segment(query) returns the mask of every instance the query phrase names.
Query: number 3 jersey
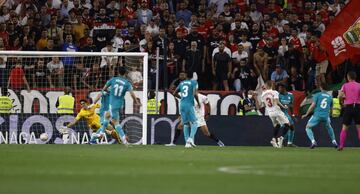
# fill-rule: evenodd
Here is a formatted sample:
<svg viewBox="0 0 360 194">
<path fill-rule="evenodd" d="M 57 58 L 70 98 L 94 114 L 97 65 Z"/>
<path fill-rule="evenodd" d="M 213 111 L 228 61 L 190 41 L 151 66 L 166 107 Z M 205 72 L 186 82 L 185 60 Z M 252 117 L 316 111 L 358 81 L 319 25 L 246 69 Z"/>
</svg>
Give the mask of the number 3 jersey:
<svg viewBox="0 0 360 194">
<path fill-rule="evenodd" d="M 332 98 L 328 93 L 322 92 L 318 92 L 320 93 L 316 93 L 313 97 L 313 102 L 315 103 L 314 116 L 323 117 L 329 117 L 330 112 L 332 104 Z"/>
<path fill-rule="evenodd" d="M 261 97 L 261 101 L 265 104 L 266 108 L 266 112 L 267 111 L 269 115 L 280 114 L 278 113 L 282 112 L 280 108 L 276 103 L 275 105 L 275 99 L 279 99 L 279 93 L 277 91 L 273 90 L 266 90 L 262 93 Z"/>
<path fill-rule="evenodd" d="M 110 87 L 110 104 L 112 109 L 117 109 L 122 108 L 122 107 L 124 103 L 124 97 L 127 91 L 132 91 L 132 86 L 130 82 L 126 79 L 122 77 L 113 77 L 113 78 L 109 80 L 106 84 L 106 86 Z"/>
<path fill-rule="evenodd" d="M 184 81 L 183 81 L 178 85 L 177 90 L 180 91 L 181 96 L 180 105 L 181 106 L 191 106 L 192 109 L 194 106 L 194 93 L 197 88 L 197 81 L 193 80 L 186 80 Z"/>
</svg>

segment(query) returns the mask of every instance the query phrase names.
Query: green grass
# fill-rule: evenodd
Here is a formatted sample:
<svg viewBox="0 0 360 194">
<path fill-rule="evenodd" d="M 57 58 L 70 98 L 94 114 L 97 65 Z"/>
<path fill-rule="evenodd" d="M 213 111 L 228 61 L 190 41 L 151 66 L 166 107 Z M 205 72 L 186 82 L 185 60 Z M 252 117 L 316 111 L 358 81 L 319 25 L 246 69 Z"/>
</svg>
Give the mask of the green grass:
<svg viewBox="0 0 360 194">
<path fill-rule="evenodd" d="M 128 148 L 117 145 L 99 145 L 95 146 L 83 145 L 0 145 L 0 194 L 22 193 L 50 193 L 54 194 L 59 193 L 93 194 L 98 193 L 150 193 L 163 194 L 205 193 L 209 194 L 238 193 L 278 193 L 320 194 L 359 193 L 357 185 L 360 179 L 360 149 L 346 149 L 342 153 L 329 148 L 320 148 L 313 150 L 302 148 L 287 148 L 279 150 L 268 147 L 227 147 L 223 148 L 199 146 L 195 149 L 185 149 L 181 146 L 168 148 L 163 146 L 136 146 Z"/>
</svg>

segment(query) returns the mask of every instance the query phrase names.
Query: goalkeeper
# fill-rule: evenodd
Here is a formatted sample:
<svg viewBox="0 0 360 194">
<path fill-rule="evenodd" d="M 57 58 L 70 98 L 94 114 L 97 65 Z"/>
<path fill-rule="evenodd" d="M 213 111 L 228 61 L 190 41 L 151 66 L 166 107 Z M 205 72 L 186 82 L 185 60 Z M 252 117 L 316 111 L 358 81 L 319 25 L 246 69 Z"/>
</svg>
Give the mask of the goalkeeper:
<svg viewBox="0 0 360 194">
<path fill-rule="evenodd" d="M 94 132 L 96 132 L 101 126 L 100 119 L 99 115 L 95 112 L 96 109 L 102 107 L 98 104 L 89 105 L 89 104 L 86 100 L 82 99 L 83 100 L 80 100 L 81 107 L 82 107 L 80 111 L 77 115 L 75 119 L 66 126 L 67 127 L 60 130 L 60 131 L 63 135 L 64 144 L 68 143 L 69 135 L 68 128 L 72 127 L 73 126 L 82 118 L 84 118 L 89 128 L 90 129 Z M 106 130 L 107 133 L 112 135 L 119 142 L 119 138 L 117 134 L 113 128 L 110 125 L 106 128 L 109 130 Z"/>
</svg>

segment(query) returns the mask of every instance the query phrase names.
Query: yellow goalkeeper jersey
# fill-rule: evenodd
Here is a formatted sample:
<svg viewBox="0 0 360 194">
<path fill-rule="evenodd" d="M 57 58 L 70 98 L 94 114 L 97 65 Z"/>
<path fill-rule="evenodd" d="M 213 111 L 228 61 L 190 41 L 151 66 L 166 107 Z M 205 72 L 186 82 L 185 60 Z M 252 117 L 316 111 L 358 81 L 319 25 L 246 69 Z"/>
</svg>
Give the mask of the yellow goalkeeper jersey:
<svg viewBox="0 0 360 194">
<path fill-rule="evenodd" d="M 77 120 L 81 120 L 79 119 L 83 118 L 86 120 L 87 124 L 88 125 L 90 129 L 96 130 L 100 128 L 101 126 L 100 122 L 100 118 L 98 114 L 95 113 L 95 110 L 98 108 L 100 108 L 100 106 L 99 104 L 95 104 L 95 105 L 88 109 L 84 109 L 82 108 L 75 118 Z"/>
</svg>

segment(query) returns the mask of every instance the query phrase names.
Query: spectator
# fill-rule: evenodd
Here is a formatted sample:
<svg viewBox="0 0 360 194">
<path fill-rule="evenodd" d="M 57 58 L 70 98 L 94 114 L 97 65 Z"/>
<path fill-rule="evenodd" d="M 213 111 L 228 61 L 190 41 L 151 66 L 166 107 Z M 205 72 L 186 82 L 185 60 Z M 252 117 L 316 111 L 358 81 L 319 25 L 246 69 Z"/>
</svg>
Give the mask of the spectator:
<svg viewBox="0 0 360 194">
<path fill-rule="evenodd" d="M 115 35 L 112 40 L 113 44 L 113 48 L 114 47 L 116 51 L 122 51 L 124 46 L 124 39 L 122 37 L 121 29 L 116 29 Z"/>
<path fill-rule="evenodd" d="M 185 3 L 186 2 L 180 2 L 179 9 L 176 13 L 176 19 L 178 20 L 182 19 L 187 27 L 190 21 L 190 19 L 192 15 L 191 11 L 190 11 L 185 7 L 187 7 Z"/>
<path fill-rule="evenodd" d="M 327 59 L 327 55 L 325 50 L 320 46 L 320 43 L 318 39 L 315 44 L 314 52 L 313 53 L 313 57 L 316 63 L 316 72 L 315 74 L 317 83 L 326 83 L 325 76 L 329 62 Z"/>
<path fill-rule="evenodd" d="M 230 77 L 232 68 L 231 63 L 231 58 L 229 54 L 225 52 L 225 42 L 221 42 L 219 46 L 219 51 L 214 54 L 212 66 L 212 71 L 213 75 L 215 78 L 213 85 L 213 90 L 217 90 L 220 85 L 220 89 L 224 89 L 225 91 L 229 91 L 229 87 L 228 80 Z"/>
<path fill-rule="evenodd" d="M 54 88 L 54 86 L 52 83 L 51 76 L 49 71 L 45 65 L 44 63 L 44 59 L 40 58 L 36 62 L 36 67 L 34 73 L 33 75 L 32 73 L 32 79 L 34 84 L 34 88 L 40 87 L 41 88 L 48 88 L 46 87 Z"/>
<path fill-rule="evenodd" d="M 166 36 L 166 31 L 164 27 L 161 27 L 157 36 L 155 37 L 153 42 L 155 47 L 159 47 L 160 51 L 159 49 L 160 55 L 164 55 L 164 50 L 166 43 L 167 45 L 169 41 L 167 37 Z"/>
<path fill-rule="evenodd" d="M 55 87 L 64 87 L 64 67 L 63 62 L 58 58 L 60 57 L 52 57 L 52 59 L 51 61 L 47 63 L 47 68 L 49 72 L 50 76 L 50 80 L 49 83 Z"/>
<path fill-rule="evenodd" d="M 277 66 L 276 64 L 276 68 L 275 71 L 273 71 L 271 75 L 271 79 L 274 83 L 275 85 L 279 83 L 281 83 L 286 84 L 289 77 L 288 73 L 281 67 L 282 66 L 278 64 Z"/>
<path fill-rule="evenodd" d="M 77 22 L 73 24 L 72 29 L 72 34 L 74 34 L 75 40 L 75 42 L 79 44 L 81 37 L 82 39 L 85 35 L 85 32 L 88 27 L 87 25 L 83 23 L 83 19 L 81 15 L 76 15 L 76 20 Z"/>
<path fill-rule="evenodd" d="M 149 32 L 152 36 L 153 37 L 157 36 L 159 33 L 159 26 L 157 25 L 156 24 L 154 19 L 151 19 L 149 23 L 146 28 L 146 32 Z"/>
<path fill-rule="evenodd" d="M 205 65 L 206 49 L 206 43 L 204 37 L 200 35 L 198 31 L 199 27 L 198 24 L 195 24 L 191 26 L 191 30 L 190 34 L 188 34 L 186 38 L 191 45 L 192 40 L 197 42 L 197 49 L 199 50 L 201 57 L 201 64 L 202 66 Z"/>
<path fill-rule="evenodd" d="M 202 56 L 199 50 L 198 49 L 198 45 L 196 41 L 191 41 L 191 45 L 189 50 L 186 53 L 185 58 L 183 61 L 181 71 L 185 71 L 189 77 L 192 77 L 196 81 L 201 74 L 201 73 L 204 67 L 202 61 Z"/>
<path fill-rule="evenodd" d="M 301 74 L 300 75 L 295 67 L 291 67 L 290 75 L 289 84 L 291 90 L 303 91 L 305 89 L 304 86 L 304 80 Z"/>
<path fill-rule="evenodd" d="M 2 88 L 7 87 L 8 77 L 9 72 L 9 68 L 7 64 L 7 57 L 5 56 L 0 56 L 0 87 Z M 4 45 L 2 44 L 0 44 L 0 50 L 4 50 Z"/>
<path fill-rule="evenodd" d="M 251 42 L 248 41 L 248 37 L 246 33 L 242 33 L 241 36 L 241 41 L 238 43 L 243 46 L 245 51 L 247 52 L 248 56 L 250 56 L 252 48 L 252 46 Z"/>
<path fill-rule="evenodd" d="M 37 41 L 36 46 L 36 47 L 38 51 L 43 50 L 47 47 L 47 43 L 48 39 L 47 37 L 48 33 L 47 35 L 47 31 L 45 28 L 41 33 L 41 38 Z"/>
<path fill-rule="evenodd" d="M 243 90 L 242 89 L 248 90 L 246 89 L 249 89 L 250 83 L 249 84 L 250 78 L 250 73 L 251 73 L 250 69 L 247 65 L 247 61 L 244 59 L 242 59 L 235 67 L 233 71 L 232 76 L 234 80 L 233 86 L 234 86 L 236 92 Z"/>
<path fill-rule="evenodd" d="M 135 89 L 136 88 L 141 87 L 143 82 L 142 71 L 141 73 L 137 67 L 132 67 L 129 69 L 131 69 L 128 73 L 128 75 L 127 75 L 129 79 L 132 83 Z"/>
<path fill-rule="evenodd" d="M 175 49 L 175 54 L 179 56 L 179 60 L 181 61 L 185 58 L 187 49 L 187 47 L 189 44 L 188 40 L 183 36 L 181 32 L 176 32 L 176 37 L 173 42 L 175 43 L 174 46 L 175 46 L 174 51 Z"/>
<path fill-rule="evenodd" d="M 189 33 L 189 29 L 185 26 L 185 23 L 184 19 L 180 18 L 178 21 L 178 27 L 175 28 L 175 32 L 178 33 L 176 32 L 180 32 L 182 36 L 186 37 Z"/>
<path fill-rule="evenodd" d="M 219 42 L 219 46 L 214 49 L 212 53 L 212 57 L 213 59 L 215 55 L 220 52 L 220 45 L 224 45 L 224 50 L 225 53 L 231 57 L 232 55 L 231 50 L 227 47 L 225 45 L 226 45 L 226 41 L 223 40 Z"/>
<path fill-rule="evenodd" d="M 54 41 L 53 39 L 47 39 L 47 44 L 45 48 L 43 48 L 43 51 L 59 51 L 60 49 L 56 47 L 55 48 Z"/>
<path fill-rule="evenodd" d="M 62 61 L 64 66 L 64 75 L 65 73 L 64 81 L 64 85 L 66 86 L 70 86 L 72 82 L 73 78 L 73 74 L 75 70 L 75 58 L 70 56 L 66 56 L 68 57 L 63 57 Z M 62 50 L 68 52 L 77 52 L 78 50 L 78 49 L 73 43 L 72 35 L 68 34 L 66 37 L 65 42 L 62 47 Z M 75 87 L 74 84 L 73 87 Z"/>
<path fill-rule="evenodd" d="M 268 80 L 269 67 L 268 60 L 268 54 L 264 52 L 263 48 L 262 47 L 258 47 L 257 51 L 258 52 L 254 53 L 254 57 L 253 64 L 257 74 L 261 75 L 264 80 Z"/>
<path fill-rule="evenodd" d="M 241 60 L 245 60 L 247 64 L 248 58 L 248 53 L 244 50 L 244 46 L 241 44 L 240 44 L 236 47 L 238 48 L 237 51 L 233 52 L 232 55 L 233 64 L 235 65 L 239 64 Z"/>
<path fill-rule="evenodd" d="M 13 69 L 11 69 L 9 76 L 7 88 L 8 88 L 19 91 L 20 90 L 26 88 L 29 93 L 30 91 L 30 87 L 25 75 L 22 65 L 21 59 L 15 59 L 15 65 Z"/>
<path fill-rule="evenodd" d="M 147 0 L 141 0 L 141 5 L 140 9 L 137 10 L 136 14 L 138 19 L 138 23 L 141 24 L 146 24 L 152 19 L 153 15 L 152 11 L 149 9 L 148 8 L 148 4 Z"/>
<path fill-rule="evenodd" d="M 68 0 L 62 0 L 62 2 L 60 6 L 60 12 L 62 17 L 68 17 L 69 15 L 69 11 L 73 8 L 74 8 L 73 2 Z"/>
<path fill-rule="evenodd" d="M 58 47 L 60 47 L 62 45 L 63 41 L 63 32 L 61 28 L 59 27 L 57 27 L 57 21 L 56 17 L 53 17 L 50 22 L 50 25 L 48 29 L 47 28 L 48 35 L 47 37 L 54 40 L 54 44 Z"/>
<path fill-rule="evenodd" d="M 102 59 L 100 65 L 100 70 L 102 75 L 102 79 L 100 83 L 103 84 L 108 80 L 110 75 L 110 71 L 115 64 L 116 66 L 117 60 L 115 57 L 109 56 L 102 56 Z M 113 47 L 113 43 L 109 41 L 108 41 L 106 45 L 106 47 L 102 48 L 101 51 L 102 52 L 106 53 L 117 52 Z"/>
</svg>

